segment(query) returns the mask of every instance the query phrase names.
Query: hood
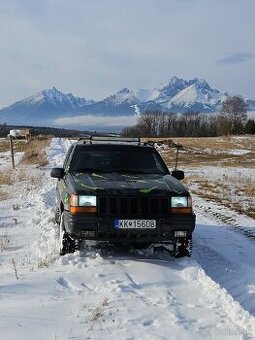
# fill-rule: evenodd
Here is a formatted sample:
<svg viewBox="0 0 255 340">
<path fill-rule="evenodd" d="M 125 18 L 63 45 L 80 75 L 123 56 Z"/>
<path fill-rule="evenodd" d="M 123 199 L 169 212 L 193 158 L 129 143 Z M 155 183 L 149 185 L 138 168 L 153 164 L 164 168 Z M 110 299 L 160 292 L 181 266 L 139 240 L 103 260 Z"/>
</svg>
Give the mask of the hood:
<svg viewBox="0 0 255 340">
<path fill-rule="evenodd" d="M 89 195 L 97 193 L 98 194 L 102 194 L 106 193 L 112 195 L 141 195 L 152 194 L 156 196 L 159 195 L 188 195 L 187 189 L 176 179 L 170 175 L 165 175 L 165 176 L 153 174 L 146 174 L 131 175 L 115 173 L 76 173 L 70 175 L 76 194 L 85 194 Z"/>
</svg>

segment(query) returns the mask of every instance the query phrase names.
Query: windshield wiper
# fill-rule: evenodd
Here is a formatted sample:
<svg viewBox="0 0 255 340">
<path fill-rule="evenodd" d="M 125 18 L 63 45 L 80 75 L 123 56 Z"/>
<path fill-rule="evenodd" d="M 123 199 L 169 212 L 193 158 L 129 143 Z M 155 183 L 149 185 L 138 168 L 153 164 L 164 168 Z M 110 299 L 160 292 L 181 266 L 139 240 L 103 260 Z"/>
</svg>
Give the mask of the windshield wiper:
<svg viewBox="0 0 255 340">
<path fill-rule="evenodd" d="M 121 168 L 117 169 L 112 169 L 112 172 L 119 173 L 124 173 L 139 174 L 146 174 L 146 172 L 138 169 L 139 170 L 135 169 L 130 169 Z"/>
<path fill-rule="evenodd" d="M 75 169 L 74 171 L 77 172 L 97 172 L 102 173 L 111 172 L 111 171 L 103 169 L 95 168 L 83 168 L 79 169 Z"/>
</svg>

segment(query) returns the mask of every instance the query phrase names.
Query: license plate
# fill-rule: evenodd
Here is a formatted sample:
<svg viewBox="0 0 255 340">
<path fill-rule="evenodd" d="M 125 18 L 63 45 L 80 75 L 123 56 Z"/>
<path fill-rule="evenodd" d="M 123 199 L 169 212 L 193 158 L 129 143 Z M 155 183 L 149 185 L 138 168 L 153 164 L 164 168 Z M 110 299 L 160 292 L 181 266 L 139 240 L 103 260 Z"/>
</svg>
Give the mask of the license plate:
<svg viewBox="0 0 255 340">
<path fill-rule="evenodd" d="M 134 219 L 136 220 L 127 219 L 129 220 L 121 219 L 118 219 L 114 220 L 114 228 L 121 229 L 155 229 L 156 227 L 156 220 Z"/>
</svg>

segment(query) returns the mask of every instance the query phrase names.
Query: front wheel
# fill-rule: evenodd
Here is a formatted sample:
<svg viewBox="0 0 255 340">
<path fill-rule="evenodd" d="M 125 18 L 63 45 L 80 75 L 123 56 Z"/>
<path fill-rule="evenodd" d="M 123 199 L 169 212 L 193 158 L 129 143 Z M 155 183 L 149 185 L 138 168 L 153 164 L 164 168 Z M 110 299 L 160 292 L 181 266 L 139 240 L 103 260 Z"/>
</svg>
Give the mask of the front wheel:
<svg viewBox="0 0 255 340">
<path fill-rule="evenodd" d="M 176 258 L 183 257 L 187 256 L 190 257 L 192 253 L 192 237 L 191 237 L 187 239 L 181 239 L 177 240 L 175 244 L 174 245 L 174 257 Z"/>
<path fill-rule="evenodd" d="M 55 223 L 59 225 L 60 223 L 61 217 L 61 213 L 60 209 L 57 205 L 55 206 L 54 217 Z"/>
<path fill-rule="evenodd" d="M 64 224 L 64 214 L 62 211 L 61 215 L 59 227 L 59 253 L 61 256 L 66 254 L 69 253 L 74 253 L 76 249 L 75 242 L 68 234 L 65 229 Z"/>
</svg>

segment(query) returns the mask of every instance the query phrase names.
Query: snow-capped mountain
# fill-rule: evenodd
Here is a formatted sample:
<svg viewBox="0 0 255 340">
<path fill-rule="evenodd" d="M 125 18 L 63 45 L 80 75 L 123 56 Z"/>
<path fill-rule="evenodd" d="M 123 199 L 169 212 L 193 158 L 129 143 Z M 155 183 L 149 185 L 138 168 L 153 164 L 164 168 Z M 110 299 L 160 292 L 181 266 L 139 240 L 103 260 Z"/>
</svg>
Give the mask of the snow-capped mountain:
<svg viewBox="0 0 255 340">
<path fill-rule="evenodd" d="M 65 94 L 59 91 L 54 87 L 50 89 L 43 90 L 40 94 L 39 92 L 38 98 L 39 100 L 46 101 L 50 103 L 56 107 L 65 105 L 70 107 L 74 109 L 93 103 L 93 101 L 88 101 L 83 98 L 79 97 L 74 97 L 71 93 Z M 37 99 L 35 95 L 34 100 Z"/>
<path fill-rule="evenodd" d="M 85 107 L 94 103 L 94 101 L 79 97 L 74 97 L 71 93 L 65 94 L 59 91 L 54 87 L 44 90 L 17 102 L 8 107 L 4 108 L 0 111 L 0 119 L 9 123 L 14 124 L 49 124 L 51 120 L 56 118 L 57 116 L 68 115 L 80 109 L 81 107 Z"/>
<path fill-rule="evenodd" d="M 158 91 L 158 95 L 154 100 L 158 103 L 164 102 L 169 100 L 169 98 L 171 98 L 178 94 L 178 93 L 184 89 L 188 86 L 188 82 L 182 79 L 180 79 L 175 76 L 175 77 L 172 78 L 167 84 L 159 86 L 157 90 Z"/>
<path fill-rule="evenodd" d="M 79 115 L 89 115 L 108 116 L 106 115 L 113 116 L 120 116 L 133 115 L 135 112 L 135 106 L 139 105 L 140 103 L 139 99 L 135 95 L 132 91 L 127 88 L 124 88 L 109 96 L 104 99 L 104 100 L 92 103 L 94 104 L 81 107 L 76 113 Z"/>
<path fill-rule="evenodd" d="M 132 105 L 137 104 L 139 100 L 132 91 L 125 87 L 126 88 L 124 88 L 112 95 L 106 98 L 104 101 L 112 104 L 116 106 L 124 104 Z"/>
<path fill-rule="evenodd" d="M 59 91 L 54 87 L 52 87 L 52 88 L 44 90 L 15 103 L 11 106 L 9 108 L 13 107 L 15 104 L 15 107 L 24 107 L 26 106 L 28 108 L 32 106 L 38 106 L 42 105 L 46 103 L 51 106 L 56 108 L 60 107 L 61 108 L 66 107 L 64 108 L 74 109 L 93 103 L 93 101 L 87 101 L 86 99 L 78 97 L 74 97 L 71 93 L 65 94 Z"/>
<path fill-rule="evenodd" d="M 162 106 L 168 110 L 173 112 L 184 113 L 188 111 L 207 112 L 212 112 L 219 111 L 222 102 L 227 96 L 215 89 L 212 89 L 206 81 L 202 79 L 196 78 L 187 82 L 187 86 L 175 95 L 162 103 Z"/>
<path fill-rule="evenodd" d="M 0 110 L 0 122 L 6 122 L 12 124 L 24 124 L 53 125 L 58 118 L 80 116 L 109 116 L 113 117 L 120 116 L 128 116 L 147 111 L 163 111 L 173 113 L 198 112 L 212 113 L 220 110 L 221 104 L 228 94 L 212 88 L 205 80 L 197 78 L 186 80 L 177 77 L 173 77 L 170 81 L 151 90 L 142 89 L 133 91 L 125 87 L 113 94 L 100 101 L 87 100 L 84 98 L 76 97 L 70 93 L 65 94 L 53 87 L 42 91 L 32 96 L 26 98 Z M 254 110 L 255 104 L 255 100 L 247 100 L 248 109 Z"/>
<path fill-rule="evenodd" d="M 158 103 L 165 101 L 177 94 L 178 92 L 182 90 L 186 87 L 188 86 L 188 82 L 175 76 L 167 83 L 166 84 L 162 84 L 154 89 L 150 90 L 142 89 L 136 90 L 135 94 L 140 101 L 143 102 L 147 102 L 154 101 Z"/>
<path fill-rule="evenodd" d="M 161 86 L 154 90 L 154 93 L 158 93 L 153 100 L 149 100 L 146 104 L 146 110 L 152 110 L 156 107 L 160 107 L 161 110 L 170 112 L 174 113 L 197 112 L 214 112 L 219 110 L 222 102 L 225 98 L 225 94 L 221 93 L 216 89 L 212 89 L 206 81 L 202 79 L 196 78 L 188 81 L 175 77 L 174 77 L 166 84 Z"/>
</svg>

